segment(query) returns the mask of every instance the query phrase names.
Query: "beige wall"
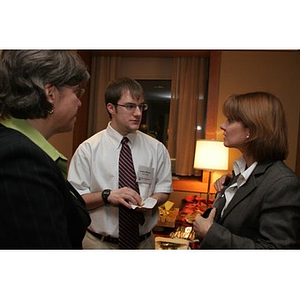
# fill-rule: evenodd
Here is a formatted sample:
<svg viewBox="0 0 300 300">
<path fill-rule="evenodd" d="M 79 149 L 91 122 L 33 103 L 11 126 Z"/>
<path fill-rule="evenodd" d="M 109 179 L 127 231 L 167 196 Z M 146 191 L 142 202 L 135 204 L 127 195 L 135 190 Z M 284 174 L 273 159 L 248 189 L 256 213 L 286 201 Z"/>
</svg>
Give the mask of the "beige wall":
<svg viewBox="0 0 300 300">
<path fill-rule="evenodd" d="M 173 58 L 161 58 L 157 57 L 153 58 L 145 57 L 136 58 L 128 57 L 124 57 L 121 61 L 119 73 L 119 76 L 125 76 L 137 79 L 172 79 L 172 70 Z"/>
<path fill-rule="evenodd" d="M 290 153 L 286 162 L 295 171 L 297 141 L 298 135 L 299 110 L 300 104 L 300 53 L 295 51 L 222 51 L 219 98 L 218 124 L 217 139 L 222 140 L 222 132 L 218 126 L 225 120 L 221 110 L 222 104 L 225 99 L 232 94 L 256 91 L 260 90 L 270 92 L 281 98 L 287 116 L 289 139 L 289 145 Z M 230 167 L 233 160 L 237 158 L 240 154 L 237 150 L 234 151 L 230 150 Z"/>
</svg>

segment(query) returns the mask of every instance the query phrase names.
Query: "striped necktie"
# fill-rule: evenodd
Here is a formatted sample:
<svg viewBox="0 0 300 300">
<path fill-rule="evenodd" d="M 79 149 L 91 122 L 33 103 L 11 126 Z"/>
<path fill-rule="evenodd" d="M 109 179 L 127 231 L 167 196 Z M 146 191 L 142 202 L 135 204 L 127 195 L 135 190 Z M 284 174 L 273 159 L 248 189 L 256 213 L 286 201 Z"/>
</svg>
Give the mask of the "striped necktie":
<svg viewBox="0 0 300 300">
<path fill-rule="evenodd" d="M 121 205 L 119 208 L 119 247 L 122 249 L 136 249 L 139 243 L 139 224 L 144 224 L 144 218 L 143 214 L 135 210 L 126 208 L 125 206 Z M 120 153 L 119 162 L 119 188 L 125 187 L 129 187 L 133 189 L 139 193 L 138 183 L 136 181 L 136 176 L 133 163 L 131 151 L 128 145 L 128 138 L 124 137 L 121 142 L 122 146 Z"/>
</svg>

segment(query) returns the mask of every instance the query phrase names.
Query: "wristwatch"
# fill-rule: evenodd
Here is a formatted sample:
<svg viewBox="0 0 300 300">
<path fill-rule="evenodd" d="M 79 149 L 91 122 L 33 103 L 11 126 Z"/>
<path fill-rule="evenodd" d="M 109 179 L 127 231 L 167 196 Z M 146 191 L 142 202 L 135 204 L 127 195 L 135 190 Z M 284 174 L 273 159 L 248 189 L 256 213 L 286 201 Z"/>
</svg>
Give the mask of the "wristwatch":
<svg viewBox="0 0 300 300">
<path fill-rule="evenodd" d="M 108 198 L 110 194 L 111 190 L 110 189 L 106 189 L 102 191 L 102 198 L 105 205 L 105 206 L 109 206 L 110 204 L 108 200 Z"/>
</svg>

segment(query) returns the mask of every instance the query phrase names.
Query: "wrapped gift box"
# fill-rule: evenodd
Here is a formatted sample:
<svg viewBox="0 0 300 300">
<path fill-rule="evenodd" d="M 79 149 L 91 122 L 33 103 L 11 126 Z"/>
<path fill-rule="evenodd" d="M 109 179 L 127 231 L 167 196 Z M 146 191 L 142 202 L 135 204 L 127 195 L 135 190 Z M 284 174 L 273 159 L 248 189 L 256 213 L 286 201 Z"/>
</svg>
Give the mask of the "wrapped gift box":
<svg viewBox="0 0 300 300">
<path fill-rule="evenodd" d="M 157 226 L 174 228 L 175 226 L 175 224 L 179 210 L 179 208 L 173 208 L 169 210 L 168 210 L 163 207 L 159 207 L 159 219 L 157 225 Z"/>
</svg>

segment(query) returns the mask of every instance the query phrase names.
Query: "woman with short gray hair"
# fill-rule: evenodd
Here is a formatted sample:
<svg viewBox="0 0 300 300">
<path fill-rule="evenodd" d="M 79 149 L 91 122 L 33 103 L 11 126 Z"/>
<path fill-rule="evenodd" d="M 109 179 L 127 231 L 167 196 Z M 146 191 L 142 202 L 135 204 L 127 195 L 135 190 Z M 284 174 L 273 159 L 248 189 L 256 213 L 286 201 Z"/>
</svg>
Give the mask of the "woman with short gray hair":
<svg viewBox="0 0 300 300">
<path fill-rule="evenodd" d="M 73 187 L 66 181 L 67 159 L 48 142 L 49 138 L 55 134 L 72 130 L 76 119 L 77 112 L 81 105 L 80 99 L 84 92 L 84 86 L 89 79 L 89 74 L 84 63 L 75 52 L 50 50 L 16 50 L 12 51 L 2 51 L 0 66 L 0 165 L 0 249 L 55 249 L 82 248 L 82 240 L 90 220 L 85 208 L 85 203 Z"/>
</svg>

